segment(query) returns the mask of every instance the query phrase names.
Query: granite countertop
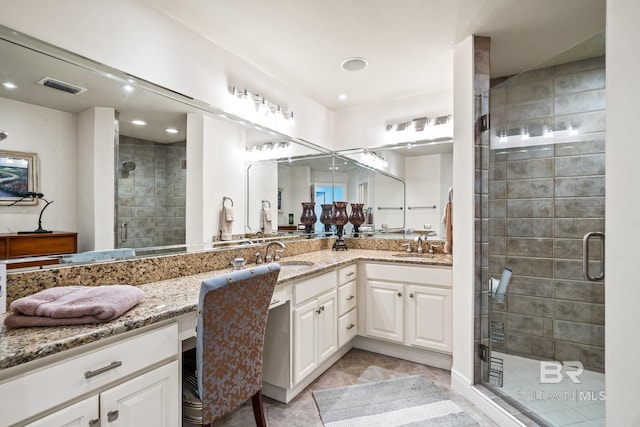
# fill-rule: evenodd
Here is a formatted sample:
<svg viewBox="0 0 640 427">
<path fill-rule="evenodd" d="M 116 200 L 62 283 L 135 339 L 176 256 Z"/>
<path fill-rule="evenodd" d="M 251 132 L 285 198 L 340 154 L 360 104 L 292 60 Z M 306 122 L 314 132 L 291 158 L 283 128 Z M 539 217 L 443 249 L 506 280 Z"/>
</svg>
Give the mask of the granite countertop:
<svg viewBox="0 0 640 427">
<path fill-rule="evenodd" d="M 0 332 L 0 370 L 6 369 L 78 346 L 112 336 L 196 311 L 201 281 L 212 276 L 232 272 L 231 267 L 218 270 L 138 285 L 145 293 L 143 301 L 139 304 L 115 320 L 106 323 L 57 327 L 41 327 L 12 329 Z M 397 256 L 399 252 L 375 250 L 351 249 L 347 251 L 320 250 L 283 258 L 280 262 L 295 261 L 309 261 L 315 263 L 308 268 L 300 269 L 282 270 L 279 275 L 277 289 L 289 282 L 339 267 L 359 260 L 366 261 L 381 261 L 409 265 L 431 265 L 452 266 L 452 256 L 443 254 L 427 255 L 421 257 Z"/>
</svg>

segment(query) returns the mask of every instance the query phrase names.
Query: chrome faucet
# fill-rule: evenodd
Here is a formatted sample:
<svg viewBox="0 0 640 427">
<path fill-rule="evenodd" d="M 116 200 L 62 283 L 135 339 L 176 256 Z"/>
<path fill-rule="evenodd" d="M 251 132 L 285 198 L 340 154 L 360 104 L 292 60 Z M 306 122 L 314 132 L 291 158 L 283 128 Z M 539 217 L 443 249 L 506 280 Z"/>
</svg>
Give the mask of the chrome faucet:
<svg viewBox="0 0 640 427">
<path fill-rule="evenodd" d="M 426 241 L 426 237 L 421 234 L 414 238 L 414 241 L 417 242 L 417 251 L 418 253 L 422 253 L 423 252 L 422 241 Z"/>
<path fill-rule="evenodd" d="M 265 252 L 265 256 L 264 258 L 267 263 L 273 261 L 271 260 L 277 261 L 280 259 L 279 252 L 281 251 L 275 250 L 275 255 L 273 258 L 268 250 L 273 246 L 278 246 L 283 249 L 286 248 L 284 244 L 278 241 L 274 241 L 269 243 L 266 247 Z"/>
</svg>

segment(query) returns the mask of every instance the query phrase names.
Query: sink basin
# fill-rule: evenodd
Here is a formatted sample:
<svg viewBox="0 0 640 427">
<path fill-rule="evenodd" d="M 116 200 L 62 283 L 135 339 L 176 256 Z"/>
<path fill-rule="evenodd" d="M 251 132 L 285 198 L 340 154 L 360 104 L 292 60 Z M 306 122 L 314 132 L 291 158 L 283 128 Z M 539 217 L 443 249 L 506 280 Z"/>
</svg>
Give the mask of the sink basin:
<svg viewBox="0 0 640 427">
<path fill-rule="evenodd" d="M 286 261 L 276 261 L 280 264 L 282 272 L 283 271 L 290 270 L 296 270 L 308 268 L 315 265 L 315 263 L 310 261 L 297 261 L 293 260 L 289 261 L 284 260 Z"/>
<path fill-rule="evenodd" d="M 399 253 L 393 254 L 393 256 L 400 257 L 420 258 L 428 258 L 432 257 L 432 254 L 426 253 L 410 253 L 406 252 L 404 253 Z"/>
</svg>

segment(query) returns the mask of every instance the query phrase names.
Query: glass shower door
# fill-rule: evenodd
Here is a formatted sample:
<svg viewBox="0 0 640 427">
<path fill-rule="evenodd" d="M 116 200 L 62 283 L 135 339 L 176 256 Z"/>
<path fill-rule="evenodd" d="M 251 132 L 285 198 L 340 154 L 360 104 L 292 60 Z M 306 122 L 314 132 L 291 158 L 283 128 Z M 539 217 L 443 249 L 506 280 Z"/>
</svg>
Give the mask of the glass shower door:
<svg viewBox="0 0 640 427">
<path fill-rule="evenodd" d="M 588 425 L 604 425 L 604 255 L 603 251 L 605 191 L 604 56 L 525 72 L 495 86 L 490 90 L 491 134 L 488 155 L 488 202 L 483 214 L 487 243 L 487 270 L 483 282 L 484 310 L 481 355 L 481 381 L 511 404 L 543 425 L 557 426 L 584 423 Z M 506 268 L 511 270 L 509 281 L 502 279 Z"/>
</svg>

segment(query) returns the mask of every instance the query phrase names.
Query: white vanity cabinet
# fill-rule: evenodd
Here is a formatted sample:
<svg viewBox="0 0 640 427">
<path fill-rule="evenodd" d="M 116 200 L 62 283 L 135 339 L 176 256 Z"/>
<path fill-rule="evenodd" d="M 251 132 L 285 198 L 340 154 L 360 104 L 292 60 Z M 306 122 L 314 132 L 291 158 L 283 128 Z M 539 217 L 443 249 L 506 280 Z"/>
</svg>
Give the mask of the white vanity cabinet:
<svg viewBox="0 0 640 427">
<path fill-rule="evenodd" d="M 294 331 L 293 346 L 293 381 L 294 385 L 298 383 L 313 371 L 336 351 L 338 347 L 337 330 L 337 304 L 336 275 L 335 271 L 316 276 L 294 284 L 293 288 L 294 294 L 293 327 Z"/>
<path fill-rule="evenodd" d="M 96 425 L 116 427 L 133 426 L 174 426 L 180 424 L 180 395 L 178 351 L 178 328 L 175 322 L 164 326 L 126 333 L 119 336 L 106 339 L 102 342 L 78 347 L 52 356 L 17 366 L 11 375 L 0 380 L 0 412 L 3 424 L 9 425 L 35 419 L 30 426 L 89 426 Z"/>
<path fill-rule="evenodd" d="M 368 263 L 364 265 L 366 277 L 366 335 L 371 337 L 450 354 L 452 350 L 452 287 L 451 269 L 447 267 L 427 266 L 415 266 Z"/>
<path fill-rule="evenodd" d="M 338 270 L 338 348 L 343 347 L 357 335 L 357 293 L 356 278 L 357 266 L 354 264 L 349 266 L 343 267 Z"/>
</svg>

